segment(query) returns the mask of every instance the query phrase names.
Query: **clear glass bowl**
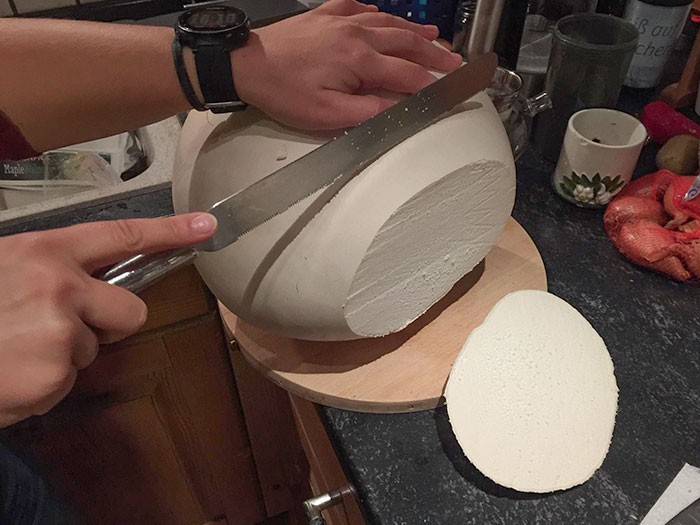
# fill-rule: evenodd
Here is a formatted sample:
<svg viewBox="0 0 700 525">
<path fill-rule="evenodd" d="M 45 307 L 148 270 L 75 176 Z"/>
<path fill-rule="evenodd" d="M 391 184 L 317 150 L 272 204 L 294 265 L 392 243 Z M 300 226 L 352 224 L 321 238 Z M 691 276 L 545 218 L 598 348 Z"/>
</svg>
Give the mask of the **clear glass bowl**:
<svg viewBox="0 0 700 525">
<path fill-rule="evenodd" d="M 522 78 L 515 72 L 498 66 L 491 84 L 487 91 L 502 120 L 510 141 L 514 159 L 518 160 L 527 147 L 528 141 L 528 134 L 525 116 L 526 108 L 521 92 L 523 84 Z"/>
</svg>

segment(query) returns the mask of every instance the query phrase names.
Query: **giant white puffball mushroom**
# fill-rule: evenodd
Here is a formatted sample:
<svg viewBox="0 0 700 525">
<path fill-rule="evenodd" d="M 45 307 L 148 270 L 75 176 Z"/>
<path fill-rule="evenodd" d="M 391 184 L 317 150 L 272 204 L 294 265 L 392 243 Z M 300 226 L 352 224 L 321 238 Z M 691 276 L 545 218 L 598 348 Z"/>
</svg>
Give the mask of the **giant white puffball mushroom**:
<svg viewBox="0 0 700 525">
<path fill-rule="evenodd" d="M 496 304 L 482 324 L 470 334 L 450 373 L 445 392 L 448 414 L 454 433 L 466 456 L 482 473 L 500 485 L 525 492 L 543 493 L 569 488 L 587 481 L 602 464 L 611 443 L 617 408 L 618 391 L 611 358 L 602 339 L 586 319 L 573 307 L 558 297 L 543 291 L 526 290 L 509 294 Z"/>
<path fill-rule="evenodd" d="M 515 169 L 509 142 L 501 120 L 487 95 L 482 92 L 445 118 L 412 136 L 368 166 L 321 208 L 313 206 L 323 189 L 241 237 L 233 244 L 215 253 L 201 253 L 196 263 L 201 275 L 219 300 L 237 316 L 272 333 L 306 340 L 343 340 L 382 336 L 402 329 L 426 311 L 483 259 L 499 236 L 511 212 L 515 193 Z M 253 108 L 227 116 L 191 113 L 183 127 L 173 181 L 175 212 L 204 210 L 225 197 L 249 185 L 327 142 L 335 134 L 298 131 L 278 124 Z"/>
</svg>

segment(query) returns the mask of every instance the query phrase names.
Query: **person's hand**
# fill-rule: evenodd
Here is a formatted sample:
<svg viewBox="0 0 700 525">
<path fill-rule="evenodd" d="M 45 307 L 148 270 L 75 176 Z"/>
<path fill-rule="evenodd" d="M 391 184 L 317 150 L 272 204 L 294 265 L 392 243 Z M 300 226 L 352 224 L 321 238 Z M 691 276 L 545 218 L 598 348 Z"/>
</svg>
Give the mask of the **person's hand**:
<svg viewBox="0 0 700 525">
<path fill-rule="evenodd" d="M 232 62 L 237 91 L 242 100 L 263 110 L 274 119 L 291 126 L 308 129 L 336 129 L 353 126 L 388 108 L 394 102 L 380 96 L 365 94 L 368 90 L 379 89 L 405 94 L 417 91 L 435 80 L 428 70 L 452 71 L 461 65 L 461 56 L 434 45 L 431 41 L 438 37 L 438 27 L 415 24 L 390 14 L 377 12 L 377 8 L 351 0 L 331 0 L 320 7 L 252 32 L 247 45 L 232 52 Z"/>
<path fill-rule="evenodd" d="M 95 271 L 139 253 L 153 252 L 195 244 L 211 237 L 217 228 L 214 216 L 200 212 L 166 218 L 97 222 L 61 229 L 21 234 L 0 238 L 0 387 L 0 428 L 33 415 L 43 414 L 67 395 L 74 383 L 78 370 L 87 367 L 96 357 L 98 344 L 114 342 L 137 331 L 147 319 L 147 308 L 143 301 L 130 292 L 91 277 Z"/>
</svg>

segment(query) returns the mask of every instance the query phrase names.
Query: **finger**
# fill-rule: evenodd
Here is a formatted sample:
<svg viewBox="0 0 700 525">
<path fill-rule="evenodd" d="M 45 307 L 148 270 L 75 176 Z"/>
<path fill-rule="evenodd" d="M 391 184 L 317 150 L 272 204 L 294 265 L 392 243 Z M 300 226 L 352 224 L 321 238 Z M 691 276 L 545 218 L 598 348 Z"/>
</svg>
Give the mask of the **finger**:
<svg viewBox="0 0 700 525">
<path fill-rule="evenodd" d="M 435 77 L 422 66 L 413 62 L 401 58 L 376 54 L 377 56 L 367 60 L 357 68 L 356 73 L 361 80 L 363 89 L 379 88 L 400 93 L 413 93 L 425 87 L 435 81 Z"/>
<path fill-rule="evenodd" d="M 144 324 L 147 318 L 147 308 L 145 304 L 140 298 L 124 289 L 95 279 L 90 279 L 80 309 L 80 313 L 82 321 L 95 329 L 100 343 L 105 344 L 116 342 L 138 331 Z"/>
<path fill-rule="evenodd" d="M 352 0 L 331 0 L 315 9 L 316 12 L 339 16 L 349 16 L 357 14 L 369 12 L 370 13 L 379 11 L 376 5 L 365 4 Z"/>
<path fill-rule="evenodd" d="M 80 264 L 90 273 L 97 269 L 111 264 L 140 253 L 150 253 L 192 245 L 210 238 L 216 230 L 216 219 L 211 215 L 204 213 L 191 213 L 183 215 L 153 219 L 133 219 L 99 222 L 82 224 L 56 231 L 53 241 L 69 249 L 76 260 Z"/>
<path fill-rule="evenodd" d="M 441 45 L 441 46 L 449 51 L 453 51 L 454 50 L 452 44 L 446 40 L 442 39 L 443 38 L 439 38 L 435 40 L 435 42 Z"/>
<path fill-rule="evenodd" d="M 61 385 L 70 366 L 74 366 L 79 369 L 85 368 L 95 359 L 98 349 L 97 335 L 83 322 L 73 305 L 54 307 L 47 305 L 43 309 L 45 314 L 42 325 L 41 336 L 49 343 L 43 345 L 45 349 L 38 355 L 41 360 L 49 362 L 50 366 L 43 378 L 47 393 Z M 43 377 L 39 374 L 39 378 Z"/>
<path fill-rule="evenodd" d="M 366 41 L 377 51 L 382 54 L 397 57 L 417 63 L 425 67 L 443 71 L 451 71 L 459 67 L 463 58 L 458 54 L 452 53 L 441 47 L 436 45 L 413 32 L 404 29 L 394 28 L 367 28 Z"/>
<path fill-rule="evenodd" d="M 46 413 L 66 397 L 73 387 L 77 377 L 77 368 L 72 365 L 59 384 L 52 385 L 51 391 L 44 396 L 38 401 L 31 406 L 31 415 L 42 415 Z"/>
<path fill-rule="evenodd" d="M 97 335 L 87 326 L 80 322 L 80 327 L 75 335 L 75 342 L 72 353 L 72 362 L 74 367 L 78 370 L 84 369 L 92 363 L 98 354 L 99 344 Z"/>
<path fill-rule="evenodd" d="M 379 27 L 404 29 L 416 33 L 424 38 L 432 41 L 439 36 L 439 28 L 434 25 L 425 25 L 412 22 L 400 17 L 383 12 L 367 12 L 353 15 L 350 18 L 354 21 L 366 27 Z"/>
<path fill-rule="evenodd" d="M 319 111 L 310 125 L 315 129 L 340 129 L 354 126 L 362 122 L 393 105 L 394 101 L 373 95 L 357 95 L 328 90 L 323 100 L 318 103 Z"/>
</svg>

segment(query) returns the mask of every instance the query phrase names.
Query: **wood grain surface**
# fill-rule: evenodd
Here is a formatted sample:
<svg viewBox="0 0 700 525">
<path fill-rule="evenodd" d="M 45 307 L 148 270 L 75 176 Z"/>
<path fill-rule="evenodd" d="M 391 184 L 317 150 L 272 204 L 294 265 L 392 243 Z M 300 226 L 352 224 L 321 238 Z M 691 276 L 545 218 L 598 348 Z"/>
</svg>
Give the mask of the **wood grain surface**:
<svg viewBox="0 0 700 525">
<path fill-rule="evenodd" d="M 349 410 L 380 413 L 409 412 L 433 408 L 441 404 L 444 387 L 453 363 L 471 331 L 482 323 L 490 310 L 505 294 L 522 289 L 547 290 L 545 269 L 537 248 L 522 227 L 511 217 L 499 240 L 482 263 L 455 285 L 452 290 L 421 317 L 402 331 L 381 338 L 336 342 L 311 342 L 275 336 L 245 322 L 220 305 L 223 320 L 247 360 L 266 377 L 293 394 L 316 403 Z"/>
</svg>

